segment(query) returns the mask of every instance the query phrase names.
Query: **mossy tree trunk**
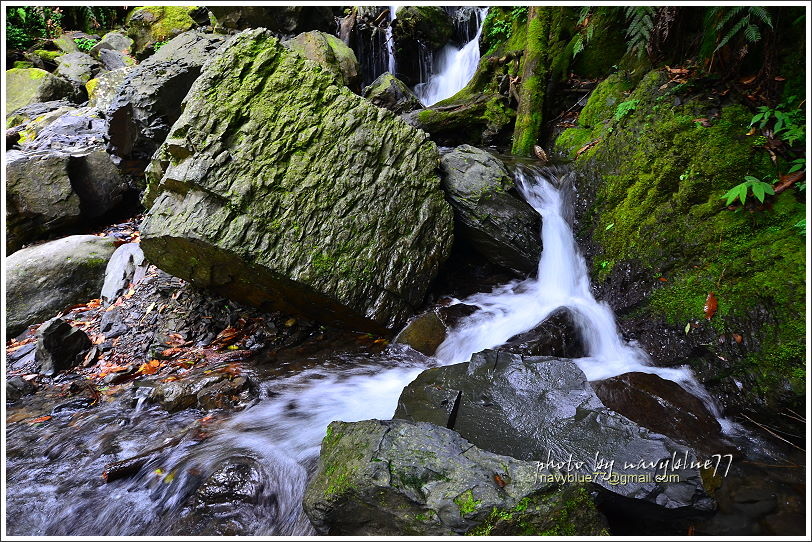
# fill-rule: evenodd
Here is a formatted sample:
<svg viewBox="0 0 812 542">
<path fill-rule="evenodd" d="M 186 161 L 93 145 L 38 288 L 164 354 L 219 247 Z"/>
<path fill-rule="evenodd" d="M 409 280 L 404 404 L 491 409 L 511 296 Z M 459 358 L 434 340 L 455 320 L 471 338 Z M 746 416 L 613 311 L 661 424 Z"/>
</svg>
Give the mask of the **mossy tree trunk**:
<svg viewBox="0 0 812 542">
<path fill-rule="evenodd" d="M 550 64 L 548 60 L 548 51 L 552 9 L 538 6 L 531 6 L 528 13 L 527 32 L 519 101 L 514 130 L 512 152 L 517 155 L 530 156 L 537 141 L 541 130 L 546 88 L 550 73 Z"/>
</svg>

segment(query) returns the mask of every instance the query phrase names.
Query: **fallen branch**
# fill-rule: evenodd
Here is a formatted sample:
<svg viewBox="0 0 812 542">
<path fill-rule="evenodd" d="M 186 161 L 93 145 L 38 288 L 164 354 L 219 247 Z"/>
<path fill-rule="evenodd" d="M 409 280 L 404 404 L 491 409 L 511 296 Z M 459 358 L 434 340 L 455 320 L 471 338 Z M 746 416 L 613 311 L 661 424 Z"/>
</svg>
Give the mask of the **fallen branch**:
<svg viewBox="0 0 812 542">
<path fill-rule="evenodd" d="M 745 414 L 741 414 L 744 418 L 766 431 L 768 433 L 776 438 L 805 453 L 805 450 L 796 445 L 790 441 L 782 437 L 766 426 L 754 420 Z"/>
</svg>

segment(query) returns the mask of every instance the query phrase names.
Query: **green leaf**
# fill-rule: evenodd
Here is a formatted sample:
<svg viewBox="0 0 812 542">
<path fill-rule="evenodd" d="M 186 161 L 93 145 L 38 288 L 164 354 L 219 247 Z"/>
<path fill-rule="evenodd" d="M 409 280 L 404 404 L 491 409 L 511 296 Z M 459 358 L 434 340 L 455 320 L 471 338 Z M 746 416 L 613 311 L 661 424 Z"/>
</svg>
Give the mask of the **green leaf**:
<svg viewBox="0 0 812 542">
<path fill-rule="evenodd" d="M 760 180 L 758 178 L 751 176 L 748 175 L 744 177 L 746 181 L 753 182 L 760 182 Z"/>
<path fill-rule="evenodd" d="M 743 184 L 739 185 L 739 197 L 743 205 L 745 202 L 746 198 L 748 189 L 748 185 L 743 183 Z"/>
<path fill-rule="evenodd" d="M 614 222 L 612 223 L 611 223 L 605 227 L 605 231 L 607 231 L 613 228 L 615 224 Z"/>
<path fill-rule="evenodd" d="M 762 204 L 764 200 L 765 187 L 764 189 L 763 183 L 759 184 L 752 184 L 752 190 L 754 195 Z"/>
<path fill-rule="evenodd" d="M 688 322 L 685 327 L 685 334 L 687 335 L 690 331 L 691 327 L 691 323 L 689 322 Z"/>
<path fill-rule="evenodd" d="M 767 183 L 762 183 L 765 192 L 770 195 L 774 195 L 775 193 L 773 186 Z"/>
<path fill-rule="evenodd" d="M 721 197 L 721 199 L 726 199 L 726 206 L 729 206 L 736 198 L 738 194 L 738 184 L 737 186 L 730 190 Z"/>
</svg>

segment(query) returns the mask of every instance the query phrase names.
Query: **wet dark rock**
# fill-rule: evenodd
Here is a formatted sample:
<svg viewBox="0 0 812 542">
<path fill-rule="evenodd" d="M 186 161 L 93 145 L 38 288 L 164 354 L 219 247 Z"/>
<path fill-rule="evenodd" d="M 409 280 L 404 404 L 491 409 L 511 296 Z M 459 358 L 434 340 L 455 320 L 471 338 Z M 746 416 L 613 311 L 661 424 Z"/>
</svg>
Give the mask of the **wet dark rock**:
<svg viewBox="0 0 812 542">
<path fill-rule="evenodd" d="M 222 373 L 212 372 L 185 376 L 181 379 L 167 382 L 156 382 L 150 398 L 170 412 L 197 407 L 208 410 L 215 409 L 230 409 L 245 401 L 252 394 L 252 386 L 247 376 L 240 376 L 232 378 Z"/>
<path fill-rule="evenodd" d="M 414 93 L 405 84 L 390 73 L 387 72 L 382 74 L 369 85 L 363 89 L 362 96 L 367 99 L 375 105 L 389 110 L 397 115 L 422 108 L 422 104 Z"/>
<path fill-rule="evenodd" d="M 72 326 L 60 318 L 53 318 L 42 325 L 37 331 L 37 346 L 35 359 L 40 365 L 40 372 L 46 375 L 52 375 L 56 373 L 76 366 L 81 363 L 83 354 L 91 348 L 92 344 L 86 333 L 80 329 Z"/>
<path fill-rule="evenodd" d="M 125 292 L 129 284 L 135 284 L 144 278 L 148 264 L 138 243 L 125 243 L 116 249 L 109 261 L 105 270 L 105 277 L 101 292 L 100 297 L 105 304 L 113 303 L 119 296 Z"/>
<path fill-rule="evenodd" d="M 410 345 L 414 349 L 428 356 L 434 355 L 438 346 L 444 341 L 448 333 L 460 320 L 476 311 L 477 307 L 459 303 L 454 305 L 444 306 L 438 306 L 410 320 L 406 326 L 395 338 L 392 342 Z"/>
<path fill-rule="evenodd" d="M 54 73 L 76 84 L 83 85 L 98 74 L 102 67 L 99 61 L 87 54 L 82 52 L 74 52 L 57 57 L 55 60 L 58 66 Z"/>
<path fill-rule="evenodd" d="M 500 346 L 500 350 L 531 356 L 550 356 L 564 358 L 578 358 L 586 355 L 586 350 L 574 315 L 568 308 L 558 308 L 542 322 L 533 329 L 515 336 L 508 340 L 505 345 Z"/>
<path fill-rule="evenodd" d="M 96 298 L 103 282 L 104 270 L 115 249 L 112 238 L 88 235 L 72 236 L 19 250 L 6 259 L 7 279 L 6 331 L 9 337 L 15 336 L 29 325 L 45 320 L 66 307 Z"/>
<path fill-rule="evenodd" d="M 51 415 L 71 413 L 89 408 L 95 404 L 95 399 L 91 397 L 79 397 L 57 404 L 51 411 Z"/>
<path fill-rule="evenodd" d="M 24 396 L 34 393 L 36 391 L 36 387 L 30 382 L 19 376 L 17 376 L 6 379 L 6 402 L 15 402 Z"/>
<path fill-rule="evenodd" d="M 724 453 L 729 446 L 721 443 L 721 428 L 717 420 L 700 400 L 676 383 L 648 373 L 633 372 L 590 383 L 597 395 L 606 406 L 651 430 L 688 444 L 696 449 L 713 453 Z"/>
<path fill-rule="evenodd" d="M 199 76 L 202 65 L 210 58 L 225 39 L 223 35 L 207 34 L 197 31 L 189 31 L 171 40 L 156 53 L 130 71 L 108 109 L 106 114 L 110 121 L 108 135 L 110 153 L 122 159 L 136 161 L 134 169 L 142 171 L 151 156 L 167 135 L 171 126 L 180 114 L 182 101 L 195 79 Z"/>
<path fill-rule="evenodd" d="M 216 20 L 216 26 L 239 30 L 262 27 L 287 35 L 308 31 L 315 30 L 331 33 L 335 33 L 335 22 L 331 9 L 324 6 L 240 6 L 225 5 L 221 6 L 208 6 L 209 10 Z"/>
<path fill-rule="evenodd" d="M 215 468 L 214 472 L 199 485 L 180 514 L 181 518 L 173 528 L 173 532 L 179 534 L 195 533 L 200 536 L 238 536 L 256 532 L 252 527 L 267 522 L 266 514 L 273 513 L 276 498 L 268 492 L 268 485 L 262 464 L 250 457 L 234 457 L 225 460 Z"/>
<path fill-rule="evenodd" d="M 513 124 L 514 119 L 508 98 L 497 93 L 493 94 L 479 92 L 470 97 L 462 94 L 462 90 L 459 94 L 426 108 L 406 113 L 401 116 L 405 122 L 430 134 L 432 140 L 442 145 L 453 146 L 466 144 L 479 145 L 489 145 L 508 140 Z"/>
<path fill-rule="evenodd" d="M 122 53 L 129 53 L 132 49 L 134 42 L 132 39 L 121 33 L 113 31 L 104 35 L 99 42 L 94 45 L 90 52 L 91 55 L 103 61 L 102 54 L 105 51 L 114 51 Z"/>
<path fill-rule="evenodd" d="M 235 300 L 268 310 L 298 313 L 329 325 L 379 333 L 402 324 L 420 304 L 451 244 L 451 211 L 438 187 L 436 147 L 427 137 L 336 83 L 336 77 L 281 46 L 267 30 L 250 30 L 233 37 L 194 84 L 181 115 L 149 168 L 145 205 L 150 208 L 141 229 L 141 246 L 148 260 L 166 271 Z M 266 81 L 252 92 L 243 92 L 248 81 Z M 255 130 L 266 131 L 274 137 L 255 137 Z M 200 131 L 199 126 L 212 126 L 214 131 Z M 257 54 L 268 62 L 253 62 Z"/>
<path fill-rule="evenodd" d="M 579 469 L 572 465 L 573 472 L 593 474 L 596 454 L 608 460 L 615 460 L 613 473 L 645 475 L 650 477 L 634 479 L 625 484 L 612 484 L 607 476 L 597 476 L 592 483 L 609 499 L 652 511 L 708 512 L 714 508 L 713 500 L 706 494 L 699 471 L 672 464 L 669 473 L 679 473 L 679 482 L 656 481 L 654 474 L 659 471 L 651 466 L 636 468 L 642 459 L 656 463 L 672 459 L 672 454 L 696 459 L 696 453 L 664 436 L 648 430 L 603 405 L 588 383 L 582 371 L 570 360 L 536 357 L 487 350 L 473 355 L 471 362 L 426 370 L 403 390 L 394 417 L 416 421 L 426 421 L 453 429 L 482 449 L 526 460 L 566 460 L 570 456 L 585 463 Z M 454 408 L 449 411 L 446 398 L 440 398 L 438 390 L 459 394 Z M 624 468 L 624 462 L 630 462 L 634 467 Z"/>
<path fill-rule="evenodd" d="M 540 234 L 541 218 L 526 202 L 516 195 L 513 180 L 502 162 L 487 152 L 468 145 L 463 145 L 441 157 L 441 167 L 443 174 L 443 186 L 450 200 L 455 216 L 455 229 L 458 237 L 465 240 L 493 263 L 525 272 L 533 272 L 537 267 L 541 252 Z"/>
<path fill-rule="evenodd" d="M 128 58 L 123 53 L 109 49 L 103 49 L 99 54 L 99 60 L 104 70 L 109 71 L 125 68 L 130 65 L 125 59 Z"/>
<path fill-rule="evenodd" d="M 537 463 L 494 454 L 478 448 L 453 431 L 427 423 L 417 423 L 400 420 L 368 420 L 352 423 L 332 422 L 323 441 L 317 470 L 307 487 L 302 505 L 317 532 L 324 535 L 423 535 L 488 534 L 496 528 L 498 534 L 540 534 L 546 532 L 591 535 L 605 533 L 605 524 L 588 494 L 576 486 L 564 489 L 538 475 L 550 471 L 538 468 Z M 518 524 L 528 524 L 524 521 L 510 522 L 514 514 L 531 522 L 523 533 Z M 561 513 L 567 502 L 570 512 Z"/>
<path fill-rule="evenodd" d="M 24 345 L 6 356 L 6 367 L 15 371 L 28 371 L 30 368 L 32 373 L 35 368 L 31 366 L 34 361 L 36 346 L 36 342 L 31 342 Z"/>
</svg>

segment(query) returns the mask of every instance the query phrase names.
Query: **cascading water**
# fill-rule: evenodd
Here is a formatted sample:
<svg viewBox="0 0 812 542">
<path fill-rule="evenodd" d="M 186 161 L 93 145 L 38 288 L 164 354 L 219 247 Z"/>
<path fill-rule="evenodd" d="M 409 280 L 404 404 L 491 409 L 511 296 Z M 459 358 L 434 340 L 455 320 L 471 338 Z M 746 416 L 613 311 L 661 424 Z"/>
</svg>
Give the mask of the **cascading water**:
<svg viewBox="0 0 812 542">
<path fill-rule="evenodd" d="M 394 49 L 394 41 L 392 29 L 392 25 L 396 17 L 398 6 L 393 5 L 389 7 L 389 24 L 386 30 L 386 39 L 388 55 L 388 72 L 393 75 L 396 75 L 396 67 Z"/>
<path fill-rule="evenodd" d="M 429 106 L 454 95 L 468 83 L 475 72 L 480 59 L 479 40 L 488 8 L 478 8 L 474 11 L 477 22 L 477 31 L 474 37 L 460 48 L 450 45 L 446 45 L 433 57 L 431 65 L 431 72 L 426 82 L 416 85 L 414 91 L 424 106 Z"/>
<path fill-rule="evenodd" d="M 330 346 L 328 355 L 308 358 L 309 369 L 279 367 L 263 379 L 259 402 L 237 414 L 225 415 L 201 437 L 188 428 L 204 423 L 193 409 L 171 414 L 155 405 L 142 405 L 141 396 L 134 392 L 108 405 L 75 414 L 57 415 L 41 429 L 22 422 L 9 425 L 7 435 L 7 502 L 8 533 L 14 535 L 173 535 L 189 533 L 183 522 L 190 500 L 199 486 L 224 464 L 253 465 L 254 473 L 238 486 L 254 491 L 247 502 L 229 496 L 227 514 L 241 514 L 240 534 L 263 535 L 313 535 L 313 530 L 301 507 L 306 482 L 312 474 L 327 425 L 334 420 L 351 421 L 392 416 L 401 390 L 427 367 L 468 360 L 472 352 L 500 345 L 513 336 L 534 327 L 555 309 L 564 306 L 575 312 L 590 357 L 574 360 L 592 380 L 630 371 L 653 372 L 689 386 L 694 382 L 688 369 L 661 369 L 648 366 L 645 352 L 619 338 L 611 310 L 592 296 L 583 258 L 578 254 L 566 214 L 565 199 L 569 177 L 563 175 L 559 188 L 537 170 L 518 170 L 517 185 L 530 204 L 543 216 L 543 253 L 536 278 L 514 282 L 463 301 L 481 308 L 451 333 L 434 358 L 423 357 L 403 345 L 394 345 L 381 354 L 337 352 Z M 104 483 L 99 476 L 106 464 L 142 453 L 146 449 L 174 439 L 177 443 L 152 456 L 133 477 Z M 195 534 L 222 534 L 203 530 Z"/>
</svg>

